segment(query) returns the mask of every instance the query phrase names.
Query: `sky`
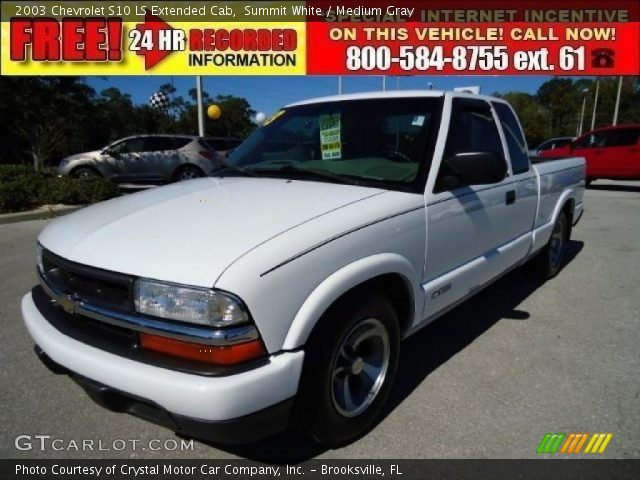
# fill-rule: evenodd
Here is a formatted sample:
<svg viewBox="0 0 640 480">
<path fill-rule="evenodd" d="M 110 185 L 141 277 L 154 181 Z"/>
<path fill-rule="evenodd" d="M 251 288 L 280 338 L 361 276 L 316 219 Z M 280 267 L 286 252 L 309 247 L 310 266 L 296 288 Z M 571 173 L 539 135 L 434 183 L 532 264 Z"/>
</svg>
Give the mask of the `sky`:
<svg viewBox="0 0 640 480">
<path fill-rule="evenodd" d="M 247 98 L 253 109 L 268 115 L 284 105 L 309 98 L 336 94 L 338 90 L 338 76 L 209 76 L 203 78 L 203 89 L 212 96 L 219 94 L 228 94 Z M 395 90 L 399 79 L 400 90 L 427 89 L 430 82 L 434 89 L 450 90 L 456 87 L 480 86 L 482 94 L 504 93 L 510 91 L 520 91 L 534 94 L 540 85 L 552 77 L 544 76 L 402 76 L 404 77 L 386 77 L 387 90 Z M 164 83 L 172 83 L 177 90 L 177 94 L 187 98 L 189 89 L 195 88 L 195 76 L 112 76 L 110 77 L 88 77 L 87 82 L 98 92 L 110 87 L 116 87 L 122 91 L 131 95 L 134 102 L 138 104 L 147 103 L 151 95 Z M 382 90 L 382 76 L 344 76 L 343 81 L 343 93 L 349 93 Z"/>
</svg>

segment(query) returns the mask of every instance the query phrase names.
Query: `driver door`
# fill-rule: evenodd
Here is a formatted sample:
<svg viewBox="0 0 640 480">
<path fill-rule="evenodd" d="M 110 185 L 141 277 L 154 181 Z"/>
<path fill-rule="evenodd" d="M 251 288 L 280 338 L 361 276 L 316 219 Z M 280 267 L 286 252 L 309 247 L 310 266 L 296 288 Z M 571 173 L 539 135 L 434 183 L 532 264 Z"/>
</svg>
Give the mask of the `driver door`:
<svg viewBox="0 0 640 480">
<path fill-rule="evenodd" d="M 432 195 L 427 204 L 427 249 L 423 283 L 425 294 L 425 317 L 430 317 L 452 305 L 484 285 L 506 268 L 510 251 L 510 244 L 518 235 L 517 211 L 514 206 L 516 199 L 516 188 L 509 168 L 506 178 L 497 184 L 479 185 L 465 185 L 456 180 L 455 175 L 441 162 Z M 442 159 L 458 154 L 477 152 L 492 152 L 506 159 L 503 139 L 497 117 L 491 105 L 484 100 L 461 98 L 454 98 L 448 136 Z"/>
<path fill-rule="evenodd" d="M 106 164 L 110 173 L 110 177 L 115 180 L 122 181 L 131 179 L 135 177 L 137 165 L 139 164 L 139 158 L 143 150 L 145 140 L 141 137 L 133 137 L 121 141 L 112 145 L 103 152 L 103 160 Z"/>
</svg>

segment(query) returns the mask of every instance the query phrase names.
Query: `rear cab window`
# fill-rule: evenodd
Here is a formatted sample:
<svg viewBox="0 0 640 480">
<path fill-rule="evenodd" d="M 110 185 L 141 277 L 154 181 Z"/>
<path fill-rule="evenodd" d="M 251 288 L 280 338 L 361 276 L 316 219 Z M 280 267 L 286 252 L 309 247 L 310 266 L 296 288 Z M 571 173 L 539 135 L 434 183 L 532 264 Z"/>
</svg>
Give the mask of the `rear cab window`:
<svg viewBox="0 0 640 480">
<path fill-rule="evenodd" d="M 494 102 L 492 104 L 499 118 L 506 140 L 512 166 L 512 170 L 514 175 L 527 172 L 530 168 L 526 141 L 519 122 L 512 110 L 506 103 Z"/>
</svg>

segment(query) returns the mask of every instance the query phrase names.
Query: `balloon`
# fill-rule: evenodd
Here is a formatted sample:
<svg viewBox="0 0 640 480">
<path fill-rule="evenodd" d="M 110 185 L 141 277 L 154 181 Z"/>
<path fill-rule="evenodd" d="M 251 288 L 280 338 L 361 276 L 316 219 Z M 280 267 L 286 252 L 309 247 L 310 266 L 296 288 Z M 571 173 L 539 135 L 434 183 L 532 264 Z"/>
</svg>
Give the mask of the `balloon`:
<svg viewBox="0 0 640 480">
<path fill-rule="evenodd" d="M 266 117 L 265 113 L 261 112 L 258 112 L 255 117 L 255 121 L 257 124 L 261 124 L 265 121 Z"/>
<path fill-rule="evenodd" d="M 222 112 L 219 106 L 215 104 L 211 104 L 207 109 L 207 113 L 208 117 L 214 120 L 220 119 Z"/>
</svg>

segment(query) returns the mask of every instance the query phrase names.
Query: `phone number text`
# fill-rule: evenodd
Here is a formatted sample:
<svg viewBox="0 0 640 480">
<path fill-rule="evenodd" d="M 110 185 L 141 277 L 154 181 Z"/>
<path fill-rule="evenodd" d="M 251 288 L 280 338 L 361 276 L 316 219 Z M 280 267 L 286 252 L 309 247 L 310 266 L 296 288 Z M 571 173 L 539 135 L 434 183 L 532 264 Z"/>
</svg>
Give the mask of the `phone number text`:
<svg viewBox="0 0 640 480">
<path fill-rule="evenodd" d="M 585 70 L 585 46 L 577 47 L 565 46 L 560 48 L 556 58 L 552 59 L 549 49 L 525 50 L 509 51 L 506 46 L 457 46 L 452 49 L 451 54 L 446 54 L 443 46 L 400 46 L 398 54 L 395 54 L 390 46 L 349 46 L 346 51 L 346 68 L 351 71 L 369 71 L 376 70 L 385 71 L 397 67 L 403 71 L 422 71 L 433 70 L 440 71 L 450 68 L 456 71 L 504 71 L 512 68 L 519 71 L 553 71 L 557 69 L 564 71 Z"/>
</svg>

